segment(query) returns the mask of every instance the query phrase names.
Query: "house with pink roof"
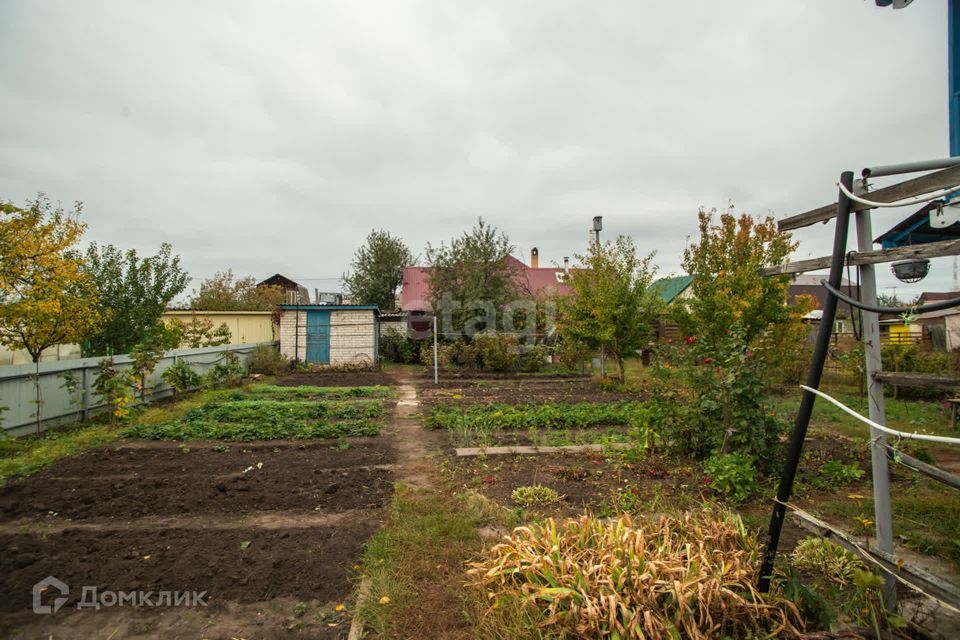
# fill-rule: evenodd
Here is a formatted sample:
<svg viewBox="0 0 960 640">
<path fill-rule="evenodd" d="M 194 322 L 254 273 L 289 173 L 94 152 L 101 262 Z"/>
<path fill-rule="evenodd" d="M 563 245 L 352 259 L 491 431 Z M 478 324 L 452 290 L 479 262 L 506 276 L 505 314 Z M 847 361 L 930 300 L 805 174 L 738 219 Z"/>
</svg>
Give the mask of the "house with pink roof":
<svg viewBox="0 0 960 640">
<path fill-rule="evenodd" d="M 564 257 L 564 268 L 548 267 L 539 267 L 539 251 L 535 246 L 531 251 L 529 266 L 511 255 L 505 259 L 517 270 L 518 286 L 521 291 L 536 299 L 554 295 L 567 295 L 570 291 L 570 286 L 566 282 L 569 271 L 569 259 Z M 431 311 L 430 298 L 430 279 L 431 267 L 417 266 L 409 266 L 404 269 L 400 297 L 400 310 L 405 313 L 416 315 Z"/>
</svg>

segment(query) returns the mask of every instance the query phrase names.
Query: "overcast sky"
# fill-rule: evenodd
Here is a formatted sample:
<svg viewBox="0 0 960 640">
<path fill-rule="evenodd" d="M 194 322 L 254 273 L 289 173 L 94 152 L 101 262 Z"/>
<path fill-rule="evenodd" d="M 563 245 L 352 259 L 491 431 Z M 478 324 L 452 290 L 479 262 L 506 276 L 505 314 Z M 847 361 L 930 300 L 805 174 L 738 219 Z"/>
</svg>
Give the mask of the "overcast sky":
<svg viewBox="0 0 960 640">
<path fill-rule="evenodd" d="M 196 279 L 227 269 L 264 278 L 278 271 L 320 290 L 339 290 L 338 279 L 371 227 L 401 235 L 415 253 L 465 230 L 480 216 L 507 232 L 523 260 L 538 246 L 543 265 L 584 250 L 592 216 L 604 216 L 604 238 L 629 233 L 644 251 L 657 250 L 662 274 L 677 273 L 687 236 L 696 237 L 696 211 L 701 206 L 783 217 L 833 201 L 840 170 L 948 156 L 946 1 L 922 0 L 901 11 L 875 8 L 873 0 L 644 2 L 513 1 L 169 2 L 7 0 L 0 8 L 0 197 L 20 204 L 40 191 L 65 203 L 83 200 L 89 239 L 150 252 L 169 241 Z M 799 258 L 827 254 L 833 224 L 799 232 Z M 918 290 L 951 288 L 952 259 L 940 258 Z M 874 217 L 877 236 L 910 211 L 889 210 Z M 883 267 L 880 289 L 897 284 Z"/>
</svg>

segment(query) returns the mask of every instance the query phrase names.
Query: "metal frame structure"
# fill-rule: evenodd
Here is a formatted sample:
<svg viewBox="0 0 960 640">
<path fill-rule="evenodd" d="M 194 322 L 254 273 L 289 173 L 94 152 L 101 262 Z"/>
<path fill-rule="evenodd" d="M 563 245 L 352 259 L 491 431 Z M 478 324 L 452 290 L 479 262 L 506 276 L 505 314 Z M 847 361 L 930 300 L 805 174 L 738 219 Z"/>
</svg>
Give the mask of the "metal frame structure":
<svg viewBox="0 0 960 640">
<path fill-rule="evenodd" d="M 894 553 L 888 464 L 891 447 L 886 443 L 884 384 L 888 379 L 883 376 L 878 311 L 885 312 L 886 308 L 877 306 L 876 277 L 874 265 L 902 259 L 907 254 L 924 257 L 960 255 L 960 242 L 955 240 L 877 251 L 872 250 L 871 209 L 860 196 L 867 194 L 866 176 L 899 175 L 919 171 L 939 169 L 935 172 L 871 192 L 869 202 L 892 203 L 960 185 L 960 159 L 952 159 L 869 168 L 862 172 L 863 178 L 855 181 L 853 171 L 841 173 L 836 203 L 783 219 L 777 225 L 782 232 L 836 219 L 832 255 L 764 269 L 761 274 L 771 276 L 830 268 L 829 277 L 822 282 L 828 293 L 818 331 L 812 361 L 791 438 L 785 465 L 773 506 L 758 586 L 761 592 L 769 590 L 779 540 L 824 366 L 838 303 L 841 299 L 861 309 L 869 404 L 869 420 L 860 419 L 870 425 L 872 475 L 877 548 L 870 550 L 874 563 L 885 571 L 884 602 L 890 610 L 896 607 L 896 581 L 900 580 L 929 594 L 934 593 L 954 607 L 960 607 L 960 596 L 927 575 L 907 568 L 911 580 L 903 579 L 903 563 L 896 560 Z M 847 264 L 860 266 L 861 300 L 854 300 L 842 295 L 840 286 L 843 269 Z M 909 464 L 911 468 L 955 488 L 958 481 L 936 468 L 928 469 Z M 858 252 L 846 252 L 850 217 L 855 214 Z M 818 521 L 807 529 L 823 534 L 824 524 Z M 960 298 L 939 304 L 941 308 L 960 305 Z M 917 385 L 928 386 L 934 384 L 917 379 Z M 835 537 L 844 539 L 842 533 L 831 529 Z"/>
</svg>

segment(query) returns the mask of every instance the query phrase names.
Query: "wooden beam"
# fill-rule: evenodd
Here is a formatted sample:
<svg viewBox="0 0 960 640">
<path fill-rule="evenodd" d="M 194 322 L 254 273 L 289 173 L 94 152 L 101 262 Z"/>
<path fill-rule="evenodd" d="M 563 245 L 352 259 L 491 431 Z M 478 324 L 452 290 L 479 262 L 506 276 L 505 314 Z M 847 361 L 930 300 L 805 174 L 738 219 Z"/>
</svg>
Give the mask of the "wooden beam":
<svg viewBox="0 0 960 640">
<path fill-rule="evenodd" d="M 960 238 L 894 248 L 850 253 L 846 264 L 855 265 L 876 264 L 916 258 L 930 258 L 956 255 L 960 255 Z M 829 268 L 831 259 L 830 255 L 816 258 L 797 261 L 761 269 L 759 274 L 766 276 L 801 273 Z"/>
<path fill-rule="evenodd" d="M 875 374 L 875 379 L 889 385 L 912 387 L 916 388 L 939 389 L 937 388 L 950 389 L 960 387 L 960 378 L 935 374 L 897 372 L 883 371 Z"/>
<path fill-rule="evenodd" d="M 923 194 L 960 184 L 960 166 L 942 170 L 876 190 L 865 195 L 867 199 L 877 202 L 888 203 Z M 778 228 L 782 231 L 794 230 L 832 219 L 837 216 L 836 203 L 832 203 L 794 216 L 788 217 L 778 221 Z M 851 206 L 851 213 L 866 210 L 868 206 L 854 201 Z"/>
<path fill-rule="evenodd" d="M 888 444 L 881 445 L 886 449 L 888 456 L 891 460 L 926 476 L 941 483 L 956 489 L 960 489 L 960 475 L 954 474 L 943 470 L 933 465 L 928 464 L 898 450 Z"/>
<path fill-rule="evenodd" d="M 899 559 L 871 546 L 861 543 L 846 533 L 806 513 L 794 512 L 792 516 L 800 527 L 824 539 L 828 539 L 860 556 L 866 554 L 885 571 L 896 576 L 909 585 L 934 598 L 955 608 L 960 607 L 960 589 L 951 583 L 920 568 L 904 563 Z M 874 563 L 866 562 L 870 569 Z"/>
</svg>

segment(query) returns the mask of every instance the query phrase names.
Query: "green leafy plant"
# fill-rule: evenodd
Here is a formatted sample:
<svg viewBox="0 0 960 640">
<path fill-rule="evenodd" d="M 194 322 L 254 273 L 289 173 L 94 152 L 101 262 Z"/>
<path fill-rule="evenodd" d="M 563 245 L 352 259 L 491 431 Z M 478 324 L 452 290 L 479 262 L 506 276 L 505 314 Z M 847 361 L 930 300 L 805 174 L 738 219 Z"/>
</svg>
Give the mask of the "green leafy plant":
<svg viewBox="0 0 960 640">
<path fill-rule="evenodd" d="M 245 370 L 238 356 L 231 351 L 227 351 L 223 357 L 221 362 L 217 363 L 206 376 L 206 383 L 212 386 L 222 385 L 232 383 L 237 381 L 245 374 Z"/>
<path fill-rule="evenodd" d="M 855 555 L 830 541 L 816 537 L 808 537 L 801 541 L 790 555 L 790 561 L 793 566 L 801 570 L 822 575 L 830 580 L 842 585 L 848 585 L 853 578 L 853 570 L 858 569 L 864 569 L 864 565 Z"/>
<path fill-rule="evenodd" d="M 734 453 L 730 454 L 719 454 L 707 460 L 704 464 L 704 470 L 707 475 L 707 484 L 723 497 L 735 503 L 743 502 L 753 491 L 755 487 L 753 459 L 743 454 Z"/>
<path fill-rule="evenodd" d="M 553 489 L 542 485 L 538 485 L 522 486 L 514 489 L 511 494 L 511 498 L 514 503 L 522 507 L 527 507 L 554 503 L 559 501 L 562 497 Z"/>
<path fill-rule="evenodd" d="M 95 393 L 110 407 L 111 422 L 126 420 L 130 412 L 130 406 L 134 399 L 134 391 L 137 381 L 133 372 L 128 369 L 119 370 L 115 367 L 113 358 L 103 358 L 98 363 L 96 380 L 93 385 Z"/>
<path fill-rule="evenodd" d="M 271 345 L 259 345 L 251 352 L 249 368 L 249 372 L 276 376 L 282 374 L 290 369 L 290 362 L 277 348 Z"/>
<path fill-rule="evenodd" d="M 844 463 L 838 460 L 834 459 L 826 462 L 820 466 L 819 473 L 827 479 L 829 483 L 835 486 L 850 484 L 859 481 L 864 477 L 865 473 L 856 463 Z"/>
<path fill-rule="evenodd" d="M 380 337 L 379 348 L 379 352 L 382 359 L 386 361 L 401 364 L 411 363 L 417 360 L 417 343 L 398 331 L 387 331 Z"/>
<path fill-rule="evenodd" d="M 191 368 L 188 362 L 180 360 L 176 363 L 164 370 L 161 376 L 164 382 L 174 389 L 175 393 L 181 393 L 201 386 L 203 380 L 201 376 Z"/>
<path fill-rule="evenodd" d="M 390 387 L 380 386 L 339 387 L 299 386 L 253 385 L 236 392 L 232 399 L 242 399 L 248 396 L 264 399 L 286 400 L 291 399 L 323 399 L 346 398 L 379 398 L 391 395 Z"/>
</svg>

